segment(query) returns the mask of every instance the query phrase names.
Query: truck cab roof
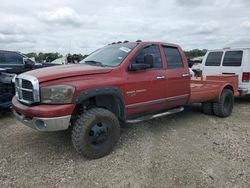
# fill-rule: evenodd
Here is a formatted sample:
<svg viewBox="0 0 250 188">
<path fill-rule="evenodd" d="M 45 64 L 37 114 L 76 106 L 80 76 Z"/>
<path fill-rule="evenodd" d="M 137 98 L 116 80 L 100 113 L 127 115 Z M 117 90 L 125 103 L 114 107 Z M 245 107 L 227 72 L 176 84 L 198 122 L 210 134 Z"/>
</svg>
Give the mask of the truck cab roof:
<svg viewBox="0 0 250 188">
<path fill-rule="evenodd" d="M 153 44 L 167 46 L 178 47 L 179 49 L 180 46 L 176 44 L 163 42 L 153 41 L 140 41 L 136 42 L 123 42 L 125 43 L 130 43 L 135 44 L 136 43 L 142 45 L 149 45 Z M 118 43 L 113 43 L 109 45 L 121 44 L 122 42 L 116 42 Z"/>
</svg>

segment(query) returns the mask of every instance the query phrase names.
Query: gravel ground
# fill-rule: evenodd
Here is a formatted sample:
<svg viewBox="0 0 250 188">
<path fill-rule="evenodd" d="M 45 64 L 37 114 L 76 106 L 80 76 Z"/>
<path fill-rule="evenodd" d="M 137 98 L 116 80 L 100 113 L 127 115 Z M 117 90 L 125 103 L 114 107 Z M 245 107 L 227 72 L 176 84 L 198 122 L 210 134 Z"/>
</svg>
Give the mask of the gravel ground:
<svg viewBox="0 0 250 188">
<path fill-rule="evenodd" d="M 137 124 L 128 125 L 122 129 L 121 139 L 112 154 L 97 160 L 90 160 L 80 157 L 72 147 L 69 132 L 44 133 L 33 130 L 16 121 L 11 114 L 0 118 L 0 187 L 82 187 L 86 188 L 91 187 L 188 187 L 237 187 L 242 188 L 250 186 L 250 99 L 241 98 L 236 100 L 234 111 L 231 117 L 224 119 L 202 114 L 198 105 L 188 106 L 184 112 L 170 116 Z"/>
</svg>

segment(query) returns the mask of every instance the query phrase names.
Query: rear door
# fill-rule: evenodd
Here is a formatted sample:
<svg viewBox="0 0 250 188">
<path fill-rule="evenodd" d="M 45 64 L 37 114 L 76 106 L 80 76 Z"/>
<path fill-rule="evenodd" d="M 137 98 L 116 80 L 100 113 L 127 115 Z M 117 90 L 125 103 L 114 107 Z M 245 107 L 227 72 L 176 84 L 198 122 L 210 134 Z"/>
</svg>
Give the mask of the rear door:
<svg viewBox="0 0 250 188">
<path fill-rule="evenodd" d="M 187 61 L 184 54 L 183 53 L 179 48 L 170 46 L 162 46 L 164 53 L 165 56 L 165 60 L 167 64 L 166 77 L 166 81 L 164 89 L 166 94 L 167 100 L 167 107 L 170 108 L 186 104 L 189 96 L 190 94 L 190 75 L 188 66 Z"/>
<path fill-rule="evenodd" d="M 204 59 L 202 63 L 202 74 L 205 75 L 215 75 L 222 74 L 221 66 L 222 62 L 223 55 L 223 51 L 210 51 L 212 52 L 208 52 L 204 58 Z"/>
</svg>

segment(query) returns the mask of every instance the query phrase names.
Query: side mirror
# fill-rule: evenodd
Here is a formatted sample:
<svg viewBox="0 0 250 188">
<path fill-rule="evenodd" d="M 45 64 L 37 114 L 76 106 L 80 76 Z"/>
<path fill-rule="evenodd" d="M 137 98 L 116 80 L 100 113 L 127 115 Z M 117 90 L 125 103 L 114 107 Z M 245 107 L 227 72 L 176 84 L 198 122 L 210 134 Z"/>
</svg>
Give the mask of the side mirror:
<svg viewBox="0 0 250 188">
<path fill-rule="evenodd" d="M 139 71 L 149 69 L 151 66 L 147 64 L 143 63 L 138 64 L 134 63 L 133 63 L 129 65 L 128 70 L 131 71 Z"/>
<path fill-rule="evenodd" d="M 149 54 L 146 54 L 144 57 L 144 58 L 143 62 L 140 62 L 137 58 L 136 61 L 138 63 L 131 63 L 129 66 L 128 70 L 131 71 L 136 71 L 145 70 L 153 67 L 153 63 L 154 59 L 153 55 Z"/>
<path fill-rule="evenodd" d="M 27 58 L 23 58 L 23 60 L 25 68 L 32 68 L 34 64 L 32 61 Z"/>
</svg>

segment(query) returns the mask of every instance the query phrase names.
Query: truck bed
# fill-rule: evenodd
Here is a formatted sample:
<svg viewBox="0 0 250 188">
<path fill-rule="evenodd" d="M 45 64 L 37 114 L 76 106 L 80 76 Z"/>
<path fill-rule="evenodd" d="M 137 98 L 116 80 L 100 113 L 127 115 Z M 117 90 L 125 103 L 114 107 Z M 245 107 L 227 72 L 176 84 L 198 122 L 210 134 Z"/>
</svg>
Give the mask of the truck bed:
<svg viewBox="0 0 250 188">
<path fill-rule="evenodd" d="M 199 103 L 209 101 L 213 101 L 219 98 L 222 91 L 225 87 L 230 88 L 234 91 L 234 96 L 238 96 L 239 95 L 238 88 L 238 76 L 234 75 L 213 75 L 215 76 L 197 77 L 191 78 L 191 93 L 188 104 L 195 103 Z"/>
</svg>

